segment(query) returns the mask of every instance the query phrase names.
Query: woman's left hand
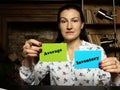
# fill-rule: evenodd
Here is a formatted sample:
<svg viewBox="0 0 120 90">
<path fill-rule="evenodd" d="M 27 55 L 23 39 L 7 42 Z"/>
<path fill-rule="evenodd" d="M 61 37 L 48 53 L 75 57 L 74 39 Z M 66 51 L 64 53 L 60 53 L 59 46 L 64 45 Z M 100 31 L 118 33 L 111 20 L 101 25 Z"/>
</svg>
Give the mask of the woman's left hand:
<svg viewBox="0 0 120 90">
<path fill-rule="evenodd" d="M 117 59 L 116 57 L 109 57 L 105 59 L 100 62 L 100 68 L 105 71 L 112 73 L 120 73 L 120 63 Z"/>
<path fill-rule="evenodd" d="M 120 64 L 119 59 L 118 61 L 116 57 L 109 57 L 101 61 L 100 66 L 101 69 L 110 73 L 111 75 L 111 79 L 114 83 L 115 85 L 119 85 L 120 79 Z"/>
</svg>

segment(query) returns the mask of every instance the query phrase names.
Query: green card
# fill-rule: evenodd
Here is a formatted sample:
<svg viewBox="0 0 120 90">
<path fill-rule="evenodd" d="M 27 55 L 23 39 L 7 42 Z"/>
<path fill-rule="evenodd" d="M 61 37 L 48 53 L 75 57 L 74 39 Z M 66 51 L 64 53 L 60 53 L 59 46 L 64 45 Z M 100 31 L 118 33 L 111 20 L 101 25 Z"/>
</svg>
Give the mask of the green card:
<svg viewBox="0 0 120 90">
<path fill-rule="evenodd" d="M 67 44 L 65 43 L 43 43 L 42 46 L 42 51 L 39 55 L 39 58 L 41 62 L 62 62 L 67 60 Z"/>
</svg>

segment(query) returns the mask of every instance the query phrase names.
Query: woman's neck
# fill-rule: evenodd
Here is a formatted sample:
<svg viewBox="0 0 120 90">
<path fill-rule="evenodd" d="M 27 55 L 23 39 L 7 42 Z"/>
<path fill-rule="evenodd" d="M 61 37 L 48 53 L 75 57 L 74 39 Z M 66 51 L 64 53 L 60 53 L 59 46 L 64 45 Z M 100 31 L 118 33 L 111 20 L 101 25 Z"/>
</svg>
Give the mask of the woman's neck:
<svg viewBox="0 0 120 90">
<path fill-rule="evenodd" d="M 79 49 L 80 44 L 81 46 L 82 40 L 78 39 L 77 40 L 66 42 L 67 44 L 67 49 L 70 60 L 73 61 L 74 59 L 74 51 Z"/>
<path fill-rule="evenodd" d="M 81 45 L 82 41 L 83 40 L 78 39 L 76 40 L 67 42 L 67 49 L 70 50 L 68 49 L 74 50 L 78 50 L 80 45 Z"/>
</svg>

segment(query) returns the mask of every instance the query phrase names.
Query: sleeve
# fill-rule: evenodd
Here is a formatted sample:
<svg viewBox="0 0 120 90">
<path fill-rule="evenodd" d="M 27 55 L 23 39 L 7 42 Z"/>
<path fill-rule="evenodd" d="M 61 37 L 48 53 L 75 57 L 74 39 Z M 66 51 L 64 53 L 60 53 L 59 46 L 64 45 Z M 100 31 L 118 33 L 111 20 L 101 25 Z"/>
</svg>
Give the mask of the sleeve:
<svg viewBox="0 0 120 90">
<path fill-rule="evenodd" d="M 105 51 L 101 46 L 101 48 L 102 54 L 101 52 L 102 56 L 101 54 L 102 58 L 101 56 L 102 60 L 106 58 L 107 58 L 107 56 Z"/>
<path fill-rule="evenodd" d="M 21 66 L 19 70 L 19 72 L 21 79 L 22 79 L 27 83 L 32 85 L 33 84 L 34 86 L 33 82 L 35 78 L 34 77 L 34 73 L 32 72 L 34 72 L 33 68 L 29 68 L 22 66 Z"/>
<path fill-rule="evenodd" d="M 119 78 L 115 85 L 118 86 L 120 86 L 120 75 L 119 73 Z"/>
<path fill-rule="evenodd" d="M 120 86 L 120 74 L 119 72 L 117 78 L 116 76 L 115 82 L 112 82 L 111 80 L 111 86 Z"/>
<path fill-rule="evenodd" d="M 34 67 L 30 68 L 29 68 L 22 66 L 20 67 L 19 72 L 21 79 L 24 79 L 22 80 L 29 84 L 32 85 L 38 85 L 43 78 L 48 74 L 49 70 L 49 64 L 47 63 L 38 62 Z"/>
</svg>

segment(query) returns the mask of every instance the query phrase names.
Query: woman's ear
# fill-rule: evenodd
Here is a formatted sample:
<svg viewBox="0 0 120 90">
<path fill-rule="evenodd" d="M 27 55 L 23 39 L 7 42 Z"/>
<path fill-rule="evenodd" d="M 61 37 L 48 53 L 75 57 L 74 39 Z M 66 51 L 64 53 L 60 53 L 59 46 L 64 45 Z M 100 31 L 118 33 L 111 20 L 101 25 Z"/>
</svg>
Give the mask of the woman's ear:
<svg viewBox="0 0 120 90">
<path fill-rule="evenodd" d="M 84 26 L 84 23 L 82 23 L 81 28 L 82 30 Z"/>
</svg>

